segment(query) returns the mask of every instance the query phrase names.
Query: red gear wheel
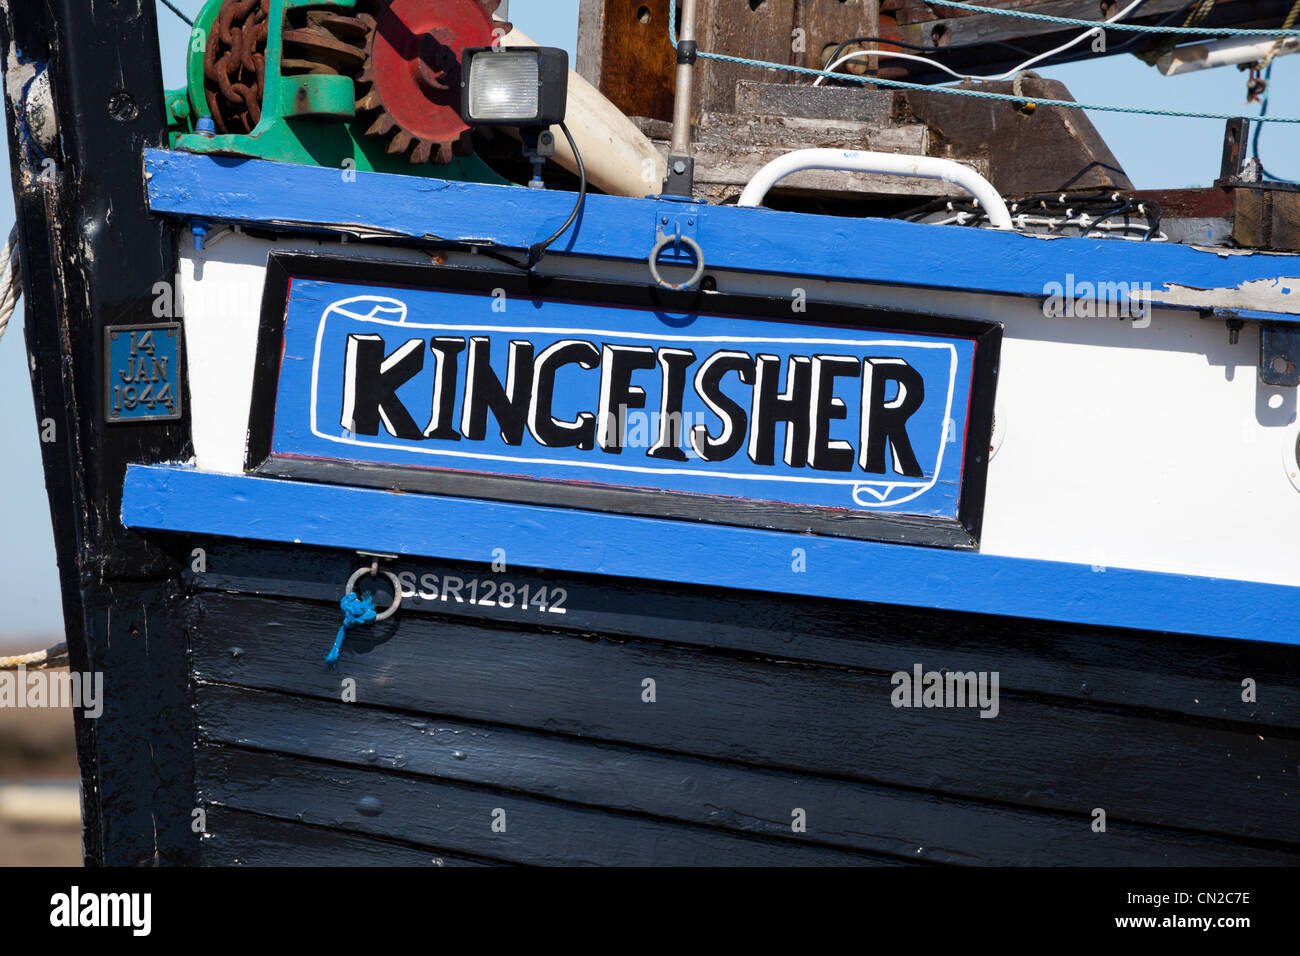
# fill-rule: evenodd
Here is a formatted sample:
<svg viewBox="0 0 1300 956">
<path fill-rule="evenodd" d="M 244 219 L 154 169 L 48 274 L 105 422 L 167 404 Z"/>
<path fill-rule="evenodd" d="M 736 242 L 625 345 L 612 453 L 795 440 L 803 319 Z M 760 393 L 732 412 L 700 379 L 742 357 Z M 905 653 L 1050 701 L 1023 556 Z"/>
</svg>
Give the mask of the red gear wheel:
<svg viewBox="0 0 1300 956">
<path fill-rule="evenodd" d="M 365 62 L 358 80 L 357 110 L 362 114 L 375 114 L 366 134 L 390 138 L 387 150 L 390 154 L 409 153 L 412 164 L 432 161 L 443 165 L 455 155 L 470 154 L 469 128 L 460 115 L 461 61 L 465 48 L 491 46 L 501 34 L 494 34 L 495 29 L 509 30 L 509 25 L 495 22 L 491 17 L 501 0 L 378 0 L 369 18 L 374 21 L 365 44 Z"/>
</svg>

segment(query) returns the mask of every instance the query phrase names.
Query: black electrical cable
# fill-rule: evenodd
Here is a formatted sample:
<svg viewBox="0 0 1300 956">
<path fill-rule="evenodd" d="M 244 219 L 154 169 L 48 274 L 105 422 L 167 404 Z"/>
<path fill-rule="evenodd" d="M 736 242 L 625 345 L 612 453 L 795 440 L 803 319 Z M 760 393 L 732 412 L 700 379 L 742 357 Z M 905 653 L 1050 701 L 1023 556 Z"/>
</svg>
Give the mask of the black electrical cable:
<svg viewBox="0 0 1300 956">
<path fill-rule="evenodd" d="M 1081 237 L 1085 238 L 1102 223 L 1118 215 L 1130 213 L 1136 207 L 1130 199 L 1124 199 L 1105 212 L 1100 215 L 1082 231 Z M 1126 228 L 1127 226 L 1127 214 L 1126 216 Z"/>
<path fill-rule="evenodd" d="M 172 3 L 171 0 L 160 0 L 164 5 L 189 26 L 192 28 L 195 22 L 187 16 Z"/>
<path fill-rule="evenodd" d="M 1199 0 L 1192 0 L 1186 6 L 1174 11 L 1156 23 L 1155 26 L 1166 26 L 1176 19 L 1182 18 L 1198 4 Z M 1107 49 L 1106 54 L 1113 54 L 1124 50 L 1140 42 L 1151 39 L 1149 35 L 1139 32 L 1135 32 L 1133 37 L 1115 47 Z"/>
<path fill-rule="evenodd" d="M 1159 203 L 1153 200 L 1145 199 L 1141 203 L 1149 206 L 1154 209 L 1154 216 L 1149 217 L 1149 229 L 1143 241 L 1147 241 L 1151 240 L 1153 236 L 1157 235 L 1163 220 L 1163 210 Z"/>
<path fill-rule="evenodd" d="M 837 62 L 846 48 L 855 44 L 871 42 L 887 44 L 909 50 L 932 54 L 971 48 L 975 47 L 1002 46 L 1026 56 L 1032 56 L 1032 52 L 1003 41 L 995 41 L 991 43 L 976 42 L 939 47 L 930 47 L 874 36 L 863 36 L 849 39 L 840 44 L 827 61 L 828 65 Z M 889 52 L 887 51 L 864 51 L 864 53 L 875 52 Z"/>
<path fill-rule="evenodd" d="M 1080 236 L 1085 238 L 1102 222 L 1121 215 L 1127 216 L 1142 207 L 1146 222 L 1146 231 L 1141 240 L 1147 241 L 1158 235 L 1164 214 L 1159 204 L 1149 199 L 1137 200 L 1112 194 L 1080 194 L 1058 193 L 1049 195 L 1033 195 L 1016 200 L 1012 205 L 1014 219 L 1017 210 L 1035 209 L 1047 214 L 1076 211 L 1097 216 L 1095 221 L 1081 229 Z M 987 211 L 971 200 L 939 198 L 899 213 L 894 218 L 921 223 L 929 216 L 945 210 L 963 212 L 980 220 L 987 220 Z"/>
<path fill-rule="evenodd" d="M 537 243 L 529 248 L 527 261 L 530 271 L 540 262 L 552 244 L 556 241 L 573 225 L 584 205 L 587 191 L 587 177 L 583 161 L 575 141 L 567 125 L 562 122 L 558 125 L 566 138 L 577 162 L 580 184 L 577 202 L 565 223 L 549 238 L 543 242 Z"/>
<path fill-rule="evenodd" d="M 945 208 L 953 200 L 943 199 L 935 199 L 898 213 L 893 218 L 911 221 L 918 217 L 930 214 Z"/>
<path fill-rule="evenodd" d="M 873 42 L 889 44 L 903 49 L 926 53 L 932 56 L 939 53 L 979 47 L 1000 46 L 1032 58 L 1035 54 L 1028 50 L 1005 41 L 981 42 L 977 41 L 945 46 L 925 46 L 873 36 L 851 38 L 840 44 L 827 61 L 827 65 L 836 63 L 846 48 L 859 43 Z M 1192 0 L 1187 5 L 1163 18 L 1158 25 L 1163 26 L 1182 16 L 1195 7 L 1199 0 Z M 1107 55 L 1117 53 L 1139 42 L 1148 39 L 1146 35 L 1139 33 L 1117 46 L 1106 50 Z M 1034 66 L 1053 65 L 1053 60 L 1049 58 Z M 1105 21 L 1098 21 L 1098 26 L 1104 27 Z"/>
</svg>

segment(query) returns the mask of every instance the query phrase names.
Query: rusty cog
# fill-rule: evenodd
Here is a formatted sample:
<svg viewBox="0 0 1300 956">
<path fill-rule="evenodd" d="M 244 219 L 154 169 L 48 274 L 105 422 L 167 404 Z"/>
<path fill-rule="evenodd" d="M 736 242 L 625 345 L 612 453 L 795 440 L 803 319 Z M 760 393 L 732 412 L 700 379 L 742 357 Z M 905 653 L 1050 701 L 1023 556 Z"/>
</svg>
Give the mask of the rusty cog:
<svg viewBox="0 0 1300 956">
<path fill-rule="evenodd" d="M 357 80 L 357 113 L 366 124 L 366 135 L 387 139 L 387 153 L 408 156 L 411 163 L 447 164 L 455 155 L 466 156 L 473 153 L 469 127 L 460 116 L 460 72 L 463 49 L 493 45 L 495 28 L 509 29 L 509 25 L 494 21 L 492 15 L 501 0 L 370 0 L 366 12 L 357 18 L 370 21 L 364 45 L 364 62 Z"/>
<path fill-rule="evenodd" d="M 309 9 L 304 11 L 292 10 L 287 14 L 283 33 L 282 72 L 287 75 L 302 74 L 335 74 L 356 77 L 365 63 L 364 47 L 374 20 L 365 16 L 348 15 Z"/>
</svg>

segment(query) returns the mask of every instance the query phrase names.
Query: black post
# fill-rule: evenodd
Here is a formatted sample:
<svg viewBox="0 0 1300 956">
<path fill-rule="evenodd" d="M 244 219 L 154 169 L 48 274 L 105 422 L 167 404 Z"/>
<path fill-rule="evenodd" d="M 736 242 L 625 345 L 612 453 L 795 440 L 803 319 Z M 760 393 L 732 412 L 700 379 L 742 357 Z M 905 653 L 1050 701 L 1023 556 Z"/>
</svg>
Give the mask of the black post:
<svg viewBox="0 0 1300 956">
<path fill-rule="evenodd" d="M 61 581 L 72 670 L 104 674 L 104 712 L 97 720 L 76 712 L 77 745 L 82 774 L 85 860 L 95 865 L 196 863 L 199 837 L 193 830 L 193 723 L 186 634 L 177 560 L 120 524 L 122 484 L 127 464 L 189 458 L 188 416 L 175 422 L 107 423 L 105 328 L 159 322 L 153 311 L 156 284 L 175 282 L 177 257 L 174 233 L 148 210 L 142 150 L 164 144 L 163 91 L 154 0 L 123 0 L 88 4 L 83 0 L 10 0 L 8 22 L 0 23 L 5 62 L 22 64 L 6 74 L 6 116 L 21 243 L 28 348 Z M 48 69 L 57 137 L 41 145 L 22 103 L 32 73 Z"/>
<path fill-rule="evenodd" d="M 1248 140 L 1251 128 L 1248 120 L 1242 117 L 1237 117 L 1226 122 L 1221 163 L 1220 176 L 1215 185 L 1230 185 L 1240 178 L 1241 171 L 1248 154 Z"/>
</svg>

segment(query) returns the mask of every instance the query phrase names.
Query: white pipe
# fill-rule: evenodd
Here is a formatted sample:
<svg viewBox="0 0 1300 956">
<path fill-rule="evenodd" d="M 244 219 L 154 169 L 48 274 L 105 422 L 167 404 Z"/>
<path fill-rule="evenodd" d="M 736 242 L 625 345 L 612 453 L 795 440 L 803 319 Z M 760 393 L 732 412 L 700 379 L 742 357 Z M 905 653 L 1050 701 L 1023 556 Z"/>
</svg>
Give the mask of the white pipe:
<svg viewBox="0 0 1300 956">
<path fill-rule="evenodd" d="M 1170 76 L 1223 66 L 1253 63 L 1264 60 L 1278 41 L 1272 38 L 1240 37 L 1178 47 L 1156 60 L 1156 65 L 1162 74 Z M 1300 37 L 1282 37 L 1276 56 L 1300 53 Z"/>
<path fill-rule="evenodd" d="M 774 184 L 794 173 L 811 169 L 829 169 L 904 176 L 945 181 L 961 187 L 973 195 L 986 209 L 993 227 L 1001 229 L 1012 229 L 1012 222 L 1006 203 L 990 183 L 970 168 L 953 161 L 939 158 L 863 151 L 827 149 L 805 149 L 791 152 L 775 159 L 760 170 L 746 187 L 737 204 L 742 207 L 759 207 Z"/>
</svg>

